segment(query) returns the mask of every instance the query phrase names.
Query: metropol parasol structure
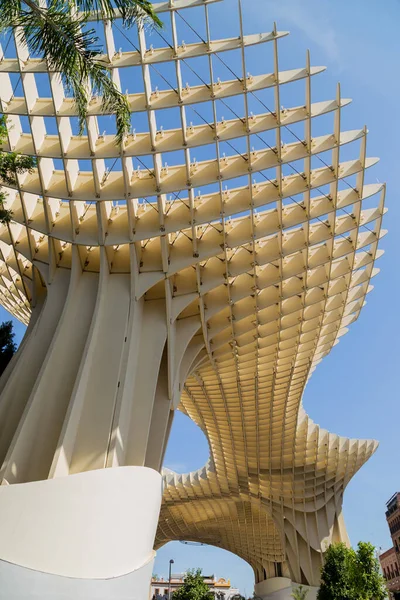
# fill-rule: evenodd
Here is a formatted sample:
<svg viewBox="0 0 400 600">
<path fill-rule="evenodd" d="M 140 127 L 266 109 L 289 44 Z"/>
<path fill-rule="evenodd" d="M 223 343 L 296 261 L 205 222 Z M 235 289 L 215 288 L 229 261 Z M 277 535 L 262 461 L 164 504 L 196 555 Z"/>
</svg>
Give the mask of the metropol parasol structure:
<svg viewBox="0 0 400 600">
<path fill-rule="evenodd" d="M 31 57 L 17 39 L 15 56 L 4 54 L 0 64 L 1 111 L 8 116 L 8 150 L 37 157 L 37 168 L 17 176 L 16 185 L 3 186 L 13 218 L 0 229 L 0 303 L 28 327 L 20 347 L 0 381 L 0 598 L 51 598 L 147 598 L 155 550 L 170 540 L 190 540 L 219 546 L 243 557 L 254 569 L 257 594 L 263 598 L 289 598 L 293 582 L 316 588 L 325 548 L 333 541 L 348 541 L 341 510 L 345 485 L 376 449 L 375 441 L 342 438 L 317 426 L 302 408 L 302 395 L 309 376 L 361 312 L 374 275 L 384 209 L 385 186 L 366 182 L 366 170 L 377 162 L 366 155 L 367 128 L 342 131 L 341 110 L 348 102 L 337 89 L 334 99 L 311 98 L 312 81 L 324 68 L 311 66 L 308 53 L 303 67 L 295 56 L 290 70 L 280 69 L 278 49 L 287 33 L 277 30 L 247 35 L 239 3 L 239 30 L 234 38 L 213 39 L 212 0 L 171 0 L 154 6 L 171 32 L 119 31 L 117 21 L 104 23 L 105 57 L 117 86 L 132 78 L 140 89 L 126 90 L 134 128 L 119 147 L 112 131 L 104 131 L 101 98 L 91 97 L 85 135 L 76 135 L 76 110 L 57 73 L 48 72 L 46 61 Z M 210 458 L 203 470 L 183 475 L 161 469 L 175 409 L 183 410 L 204 432 L 209 442 Z M 282 98 L 302 85 L 302 102 L 284 108 Z M 315 128 L 323 129 L 330 116 L 331 128 L 316 136 Z"/>
</svg>

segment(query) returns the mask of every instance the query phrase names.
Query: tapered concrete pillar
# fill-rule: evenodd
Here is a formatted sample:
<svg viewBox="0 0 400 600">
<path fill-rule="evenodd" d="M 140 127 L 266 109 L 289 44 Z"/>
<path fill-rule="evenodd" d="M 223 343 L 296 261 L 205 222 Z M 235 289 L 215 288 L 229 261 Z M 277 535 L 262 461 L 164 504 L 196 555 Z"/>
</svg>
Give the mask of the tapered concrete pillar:
<svg viewBox="0 0 400 600">
<path fill-rule="evenodd" d="M 135 293 L 135 277 L 131 274 L 111 274 L 103 251 L 98 273 L 83 272 L 75 247 L 70 270 L 56 268 L 52 274 L 35 271 L 36 283 L 32 322 L 18 352 L 1 381 L 0 408 L 1 427 L 0 432 L 0 599 L 18 598 L 109 599 L 147 600 L 154 557 L 153 549 L 162 496 L 161 464 L 172 419 L 174 405 L 169 387 L 169 361 L 167 343 L 167 321 L 165 301 L 138 299 Z"/>
<path fill-rule="evenodd" d="M 167 332 L 165 300 L 136 300 L 131 274 L 110 274 L 104 251 L 99 273 L 83 273 L 77 253 L 73 248 L 74 259 L 70 270 L 57 269 L 47 284 L 47 299 L 37 307 L 39 314 L 33 327 L 29 330 L 3 388 L 0 398 L 1 429 L 0 434 L 0 479 L 6 479 L 8 483 L 21 483 L 109 467 L 128 465 L 147 466 L 160 470 L 172 405 L 168 388 L 168 355 L 166 346 Z"/>
</svg>

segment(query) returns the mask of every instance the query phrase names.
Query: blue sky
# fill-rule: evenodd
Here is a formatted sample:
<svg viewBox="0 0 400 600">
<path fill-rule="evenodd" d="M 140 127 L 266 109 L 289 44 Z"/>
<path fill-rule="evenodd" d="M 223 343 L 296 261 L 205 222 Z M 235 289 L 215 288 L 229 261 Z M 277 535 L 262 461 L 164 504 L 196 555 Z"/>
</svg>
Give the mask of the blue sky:
<svg viewBox="0 0 400 600">
<path fill-rule="evenodd" d="M 291 35 L 280 42 L 281 69 L 298 68 L 304 65 L 306 48 L 310 48 L 312 65 L 327 65 L 327 71 L 313 79 L 313 101 L 334 99 L 337 81 L 341 82 L 342 96 L 354 100 L 343 112 L 342 129 L 357 129 L 367 124 L 369 131 L 368 156 L 380 156 L 381 162 L 368 173 L 366 182 L 386 181 L 388 185 L 387 206 L 389 210 L 383 225 L 390 231 L 380 244 L 386 253 L 377 265 L 382 271 L 373 281 L 375 288 L 368 298 L 360 319 L 317 369 L 307 387 L 304 397 L 305 408 L 314 420 L 331 431 L 345 436 L 377 439 L 381 442 L 378 451 L 349 484 L 345 497 L 344 512 L 351 541 L 368 540 L 385 550 L 391 544 L 384 513 L 385 503 L 394 492 L 400 489 L 399 448 L 399 389 L 398 375 L 400 367 L 398 302 L 400 277 L 397 243 L 400 235 L 400 215 L 398 189 L 400 122 L 398 116 L 398 100 L 400 96 L 400 39 L 397 32 L 400 19 L 400 3 L 396 0 L 350 0 L 242 0 L 245 17 L 245 34 L 271 31 L 273 21 L 277 21 L 278 29 L 291 31 Z M 190 567 L 202 567 L 205 572 L 228 578 L 250 596 L 253 586 L 253 572 L 242 560 L 222 550 L 209 547 L 191 547 L 172 542 L 158 552 L 155 569 L 159 575 L 167 575 L 169 558 L 175 559 L 174 571 L 180 572 Z M 209 447 L 201 431 L 183 415 L 177 414 L 166 456 L 166 466 L 182 473 L 201 467 L 207 460 Z M 211 7 L 212 38 L 238 35 L 237 0 L 226 0 Z M 271 71 L 270 47 L 262 46 L 248 53 L 248 70 L 255 74 Z M 288 85 L 284 106 L 303 104 L 298 99 L 299 87 L 293 86 L 293 99 Z M 23 334 L 24 326 L 16 324 L 18 342 Z M 188 11 L 183 15 L 196 27 L 196 22 Z M 4 310 L 0 308 L 0 319 L 10 318 Z M 316 124 L 316 134 L 331 133 L 327 129 L 319 131 Z M 186 42 L 193 41 L 188 34 Z M 232 118 L 227 110 L 226 118 Z M 164 125 L 170 125 L 168 117 Z"/>
</svg>

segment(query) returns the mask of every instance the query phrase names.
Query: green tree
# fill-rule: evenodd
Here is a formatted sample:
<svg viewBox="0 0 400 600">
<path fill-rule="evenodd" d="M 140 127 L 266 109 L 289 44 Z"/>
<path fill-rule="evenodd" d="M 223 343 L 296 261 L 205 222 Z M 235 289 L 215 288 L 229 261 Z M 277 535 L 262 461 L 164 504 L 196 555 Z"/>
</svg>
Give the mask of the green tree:
<svg viewBox="0 0 400 600">
<path fill-rule="evenodd" d="M 161 27 L 161 23 L 156 15 L 149 0 L 48 0 L 44 4 L 39 0 L 0 0 L 0 32 L 11 29 L 16 31 L 19 38 L 32 55 L 44 57 L 47 61 L 49 70 L 61 73 L 66 88 L 74 95 L 80 122 L 81 132 L 83 132 L 90 96 L 97 95 L 102 96 L 104 110 L 116 115 L 117 141 L 121 142 L 124 136 L 130 130 L 130 112 L 126 97 L 117 88 L 111 78 L 108 64 L 101 58 L 99 38 L 89 24 L 89 15 L 94 16 L 98 20 L 114 21 L 119 11 L 124 27 L 129 27 L 137 22 L 154 24 Z"/>
<path fill-rule="evenodd" d="M 308 594 L 308 590 L 302 587 L 304 586 L 301 585 L 297 587 L 296 587 L 291 595 L 294 599 L 295 600 L 306 600 L 306 598 Z"/>
<path fill-rule="evenodd" d="M 173 600 L 214 600 L 214 595 L 208 587 L 203 578 L 201 569 L 194 569 L 188 571 L 185 576 L 183 584 L 173 595 Z"/>
<path fill-rule="evenodd" d="M 356 551 L 342 543 L 332 544 L 328 549 L 325 555 L 325 563 L 321 573 L 321 583 L 317 598 L 321 600 L 383 600 L 387 595 L 383 577 L 380 572 L 378 560 L 375 555 L 375 550 L 372 544 L 360 542 Z"/>
<path fill-rule="evenodd" d="M 382 600 L 387 597 L 387 593 L 384 579 L 381 573 L 380 567 L 375 548 L 371 543 L 365 542 L 359 542 L 356 557 L 354 573 L 354 586 L 358 594 L 357 598 L 364 600 Z"/>
<path fill-rule="evenodd" d="M 325 555 L 325 562 L 321 572 L 321 583 L 317 598 L 320 600 L 353 600 L 352 575 L 355 553 L 353 549 L 348 547 L 343 543 L 339 543 L 330 545 Z"/>
<path fill-rule="evenodd" d="M 11 185 L 15 185 L 17 181 L 17 174 L 19 174 L 27 171 L 31 172 L 35 166 L 35 159 L 32 157 L 21 155 L 14 152 L 9 152 L 3 151 L 3 145 L 7 138 L 6 116 L 0 116 L 0 185 L 3 183 Z M 12 211 L 5 208 L 4 204 L 7 197 L 5 191 L 0 191 L 0 223 L 9 223 L 12 217 Z"/>
<path fill-rule="evenodd" d="M 8 322 L 3 322 L 0 326 L 0 375 L 2 374 L 10 361 L 16 350 L 16 346 L 14 340 L 13 325 L 11 321 L 6 321 Z"/>
</svg>

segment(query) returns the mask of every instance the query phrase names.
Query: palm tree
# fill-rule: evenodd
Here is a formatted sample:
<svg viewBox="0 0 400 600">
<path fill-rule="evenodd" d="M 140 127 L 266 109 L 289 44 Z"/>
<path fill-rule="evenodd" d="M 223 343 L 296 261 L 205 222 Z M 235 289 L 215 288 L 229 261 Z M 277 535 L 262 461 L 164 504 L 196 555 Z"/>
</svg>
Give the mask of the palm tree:
<svg viewBox="0 0 400 600">
<path fill-rule="evenodd" d="M 108 65 L 100 60 L 99 40 L 94 29 L 88 29 L 89 17 L 112 22 L 120 16 L 124 27 L 129 27 L 136 23 L 149 23 L 156 26 L 161 26 L 161 22 L 155 13 L 150 0 L 46 0 L 0 0 L 0 32 L 10 29 L 15 30 L 19 39 L 28 49 L 31 54 L 41 56 L 47 60 L 49 70 L 60 73 L 67 89 L 73 93 L 79 117 L 81 133 L 83 131 L 88 108 L 89 94 L 102 95 L 104 111 L 116 114 L 116 140 L 119 144 L 130 128 L 130 113 L 127 99 L 116 87 L 111 79 Z"/>
<path fill-rule="evenodd" d="M 308 590 L 302 587 L 304 586 L 300 585 L 294 589 L 292 594 L 291 594 L 294 599 L 295 600 L 306 600 L 306 598 L 308 594 Z"/>
</svg>

